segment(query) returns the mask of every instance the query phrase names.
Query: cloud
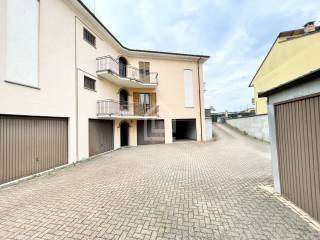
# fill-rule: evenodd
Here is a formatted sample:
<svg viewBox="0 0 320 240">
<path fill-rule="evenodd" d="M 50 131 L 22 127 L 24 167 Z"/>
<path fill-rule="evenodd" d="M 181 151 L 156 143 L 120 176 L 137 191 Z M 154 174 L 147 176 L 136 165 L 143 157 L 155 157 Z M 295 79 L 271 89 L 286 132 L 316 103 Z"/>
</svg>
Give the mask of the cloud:
<svg viewBox="0 0 320 240">
<path fill-rule="evenodd" d="M 160 1 L 138 0 L 96 0 L 96 14 L 123 44 L 131 48 L 193 53 L 210 55 L 211 59 L 207 62 L 204 68 L 204 74 L 207 90 L 205 94 L 206 106 L 214 106 L 218 111 L 231 110 L 237 110 L 250 106 L 253 95 L 253 89 L 248 88 L 251 79 L 255 73 L 279 32 L 299 28 L 305 23 L 311 20 L 320 20 L 320 12 L 318 11 L 320 4 L 318 0 L 284 0 L 280 2 L 276 0 L 262 1 L 245 0 L 241 1 L 233 0 L 204 0 L 200 1 L 192 0 L 164 0 Z M 95 0 L 84 0 L 87 2 Z"/>
</svg>

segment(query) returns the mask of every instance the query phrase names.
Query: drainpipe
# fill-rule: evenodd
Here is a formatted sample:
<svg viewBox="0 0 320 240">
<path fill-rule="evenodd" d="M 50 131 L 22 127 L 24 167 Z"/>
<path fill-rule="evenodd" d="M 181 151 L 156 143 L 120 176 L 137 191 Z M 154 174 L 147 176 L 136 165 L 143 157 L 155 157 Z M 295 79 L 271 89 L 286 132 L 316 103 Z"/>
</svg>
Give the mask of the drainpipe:
<svg viewBox="0 0 320 240">
<path fill-rule="evenodd" d="M 202 107 L 201 94 L 202 88 L 201 90 L 200 74 L 200 65 L 199 67 L 200 63 L 201 57 L 200 57 L 197 62 L 197 67 L 198 77 L 198 81 L 199 97 L 199 101 L 200 117 L 200 129 L 201 137 L 201 141 L 203 141 L 203 137 L 202 120 Z"/>
<path fill-rule="evenodd" d="M 76 130 L 76 163 L 79 159 L 79 141 L 78 136 L 79 136 L 78 132 L 79 126 L 79 108 L 78 101 L 79 103 L 78 80 L 78 75 L 77 56 L 77 18 L 75 15 L 75 89 L 75 106 Z"/>
</svg>

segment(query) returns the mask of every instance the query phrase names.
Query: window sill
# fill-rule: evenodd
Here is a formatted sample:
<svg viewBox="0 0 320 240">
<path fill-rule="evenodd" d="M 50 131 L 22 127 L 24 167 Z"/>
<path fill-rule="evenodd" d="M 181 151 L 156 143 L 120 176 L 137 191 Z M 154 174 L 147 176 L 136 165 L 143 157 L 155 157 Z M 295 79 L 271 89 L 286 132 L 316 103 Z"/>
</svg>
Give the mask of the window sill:
<svg viewBox="0 0 320 240">
<path fill-rule="evenodd" d="M 42 90 L 38 87 L 37 87 L 29 85 L 16 82 L 12 82 L 12 81 L 5 80 L 4 82 L 11 84 L 18 85 L 19 86 L 26 87 L 38 90 Z"/>
<path fill-rule="evenodd" d="M 84 38 L 82 39 L 92 47 L 95 49 L 97 49 L 96 44 L 94 45 L 89 41 Z"/>
<path fill-rule="evenodd" d="M 96 92 L 98 92 L 96 90 L 84 87 L 84 89 L 89 91 Z"/>
</svg>

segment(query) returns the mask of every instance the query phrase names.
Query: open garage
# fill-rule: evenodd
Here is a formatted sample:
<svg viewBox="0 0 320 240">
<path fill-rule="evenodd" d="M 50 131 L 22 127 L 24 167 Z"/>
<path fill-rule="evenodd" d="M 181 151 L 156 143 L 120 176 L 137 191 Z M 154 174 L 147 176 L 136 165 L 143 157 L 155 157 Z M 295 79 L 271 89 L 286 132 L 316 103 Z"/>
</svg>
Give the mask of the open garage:
<svg viewBox="0 0 320 240">
<path fill-rule="evenodd" d="M 197 140 L 196 121 L 196 119 L 173 119 L 172 122 L 172 127 L 173 141 L 186 140 Z"/>
</svg>

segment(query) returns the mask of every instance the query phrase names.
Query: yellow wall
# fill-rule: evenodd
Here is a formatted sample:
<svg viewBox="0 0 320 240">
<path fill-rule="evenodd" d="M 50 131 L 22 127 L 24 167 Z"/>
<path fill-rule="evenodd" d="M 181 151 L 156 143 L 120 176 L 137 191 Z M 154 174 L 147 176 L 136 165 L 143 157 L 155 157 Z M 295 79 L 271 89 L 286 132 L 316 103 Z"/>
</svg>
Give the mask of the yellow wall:
<svg viewBox="0 0 320 240">
<path fill-rule="evenodd" d="M 258 93 L 268 90 L 285 83 L 316 69 L 320 68 L 320 63 L 319 59 L 320 53 L 320 33 L 315 33 L 288 40 L 281 38 L 277 39 L 276 43 L 258 72 L 252 83 L 254 87 L 254 91 L 256 106 L 256 113 L 259 114 L 267 113 L 266 99 L 257 99 Z"/>
</svg>

